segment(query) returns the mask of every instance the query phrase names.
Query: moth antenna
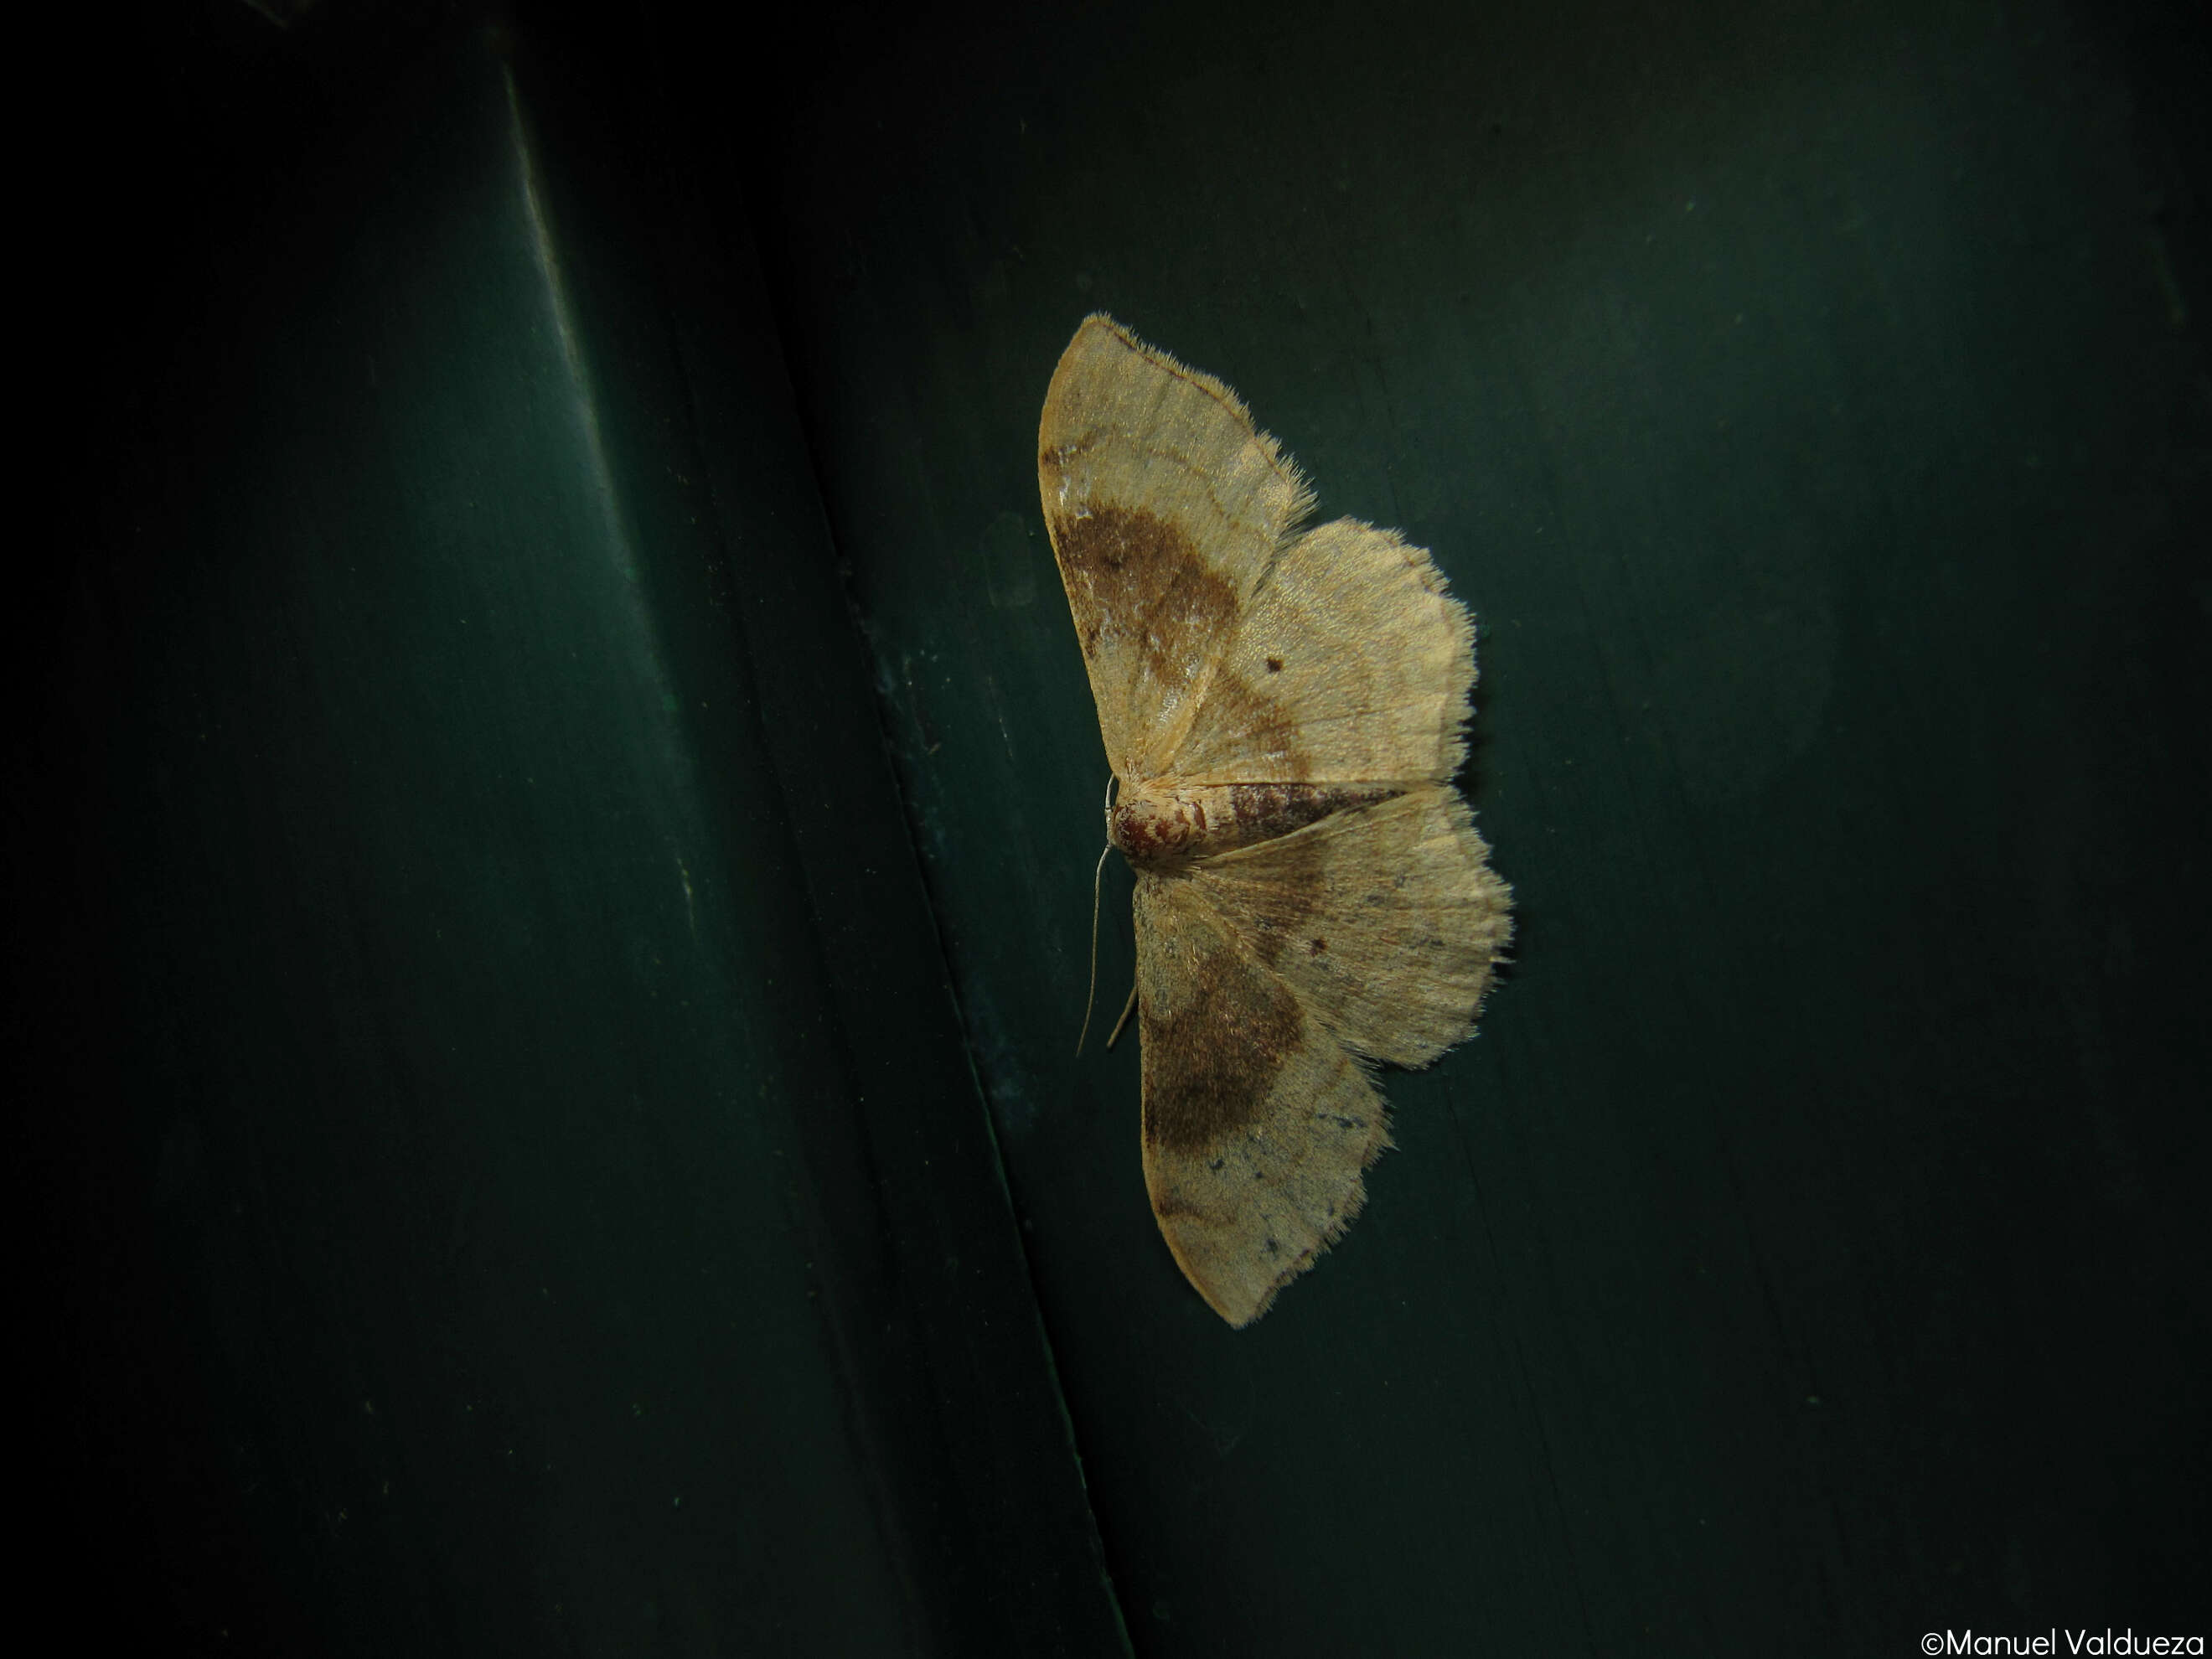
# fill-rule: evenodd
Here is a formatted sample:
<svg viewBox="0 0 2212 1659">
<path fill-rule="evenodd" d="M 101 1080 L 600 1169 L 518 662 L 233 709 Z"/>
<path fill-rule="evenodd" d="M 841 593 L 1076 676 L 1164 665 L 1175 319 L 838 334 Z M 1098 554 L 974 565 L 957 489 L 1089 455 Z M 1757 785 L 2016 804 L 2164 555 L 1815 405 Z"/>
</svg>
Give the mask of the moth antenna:
<svg viewBox="0 0 2212 1659">
<path fill-rule="evenodd" d="M 1104 863 L 1112 848 L 1110 842 L 1102 852 L 1094 872 L 1093 909 L 1091 932 L 1090 985 L 1086 994 L 1085 1012 L 1075 1052 L 1079 1058 L 1082 1052 L 1095 1000 L 1100 889 Z"/>
<path fill-rule="evenodd" d="M 1090 984 L 1086 994 L 1085 1012 L 1075 1052 L 1078 1058 L 1081 1054 L 1095 1001 L 1101 885 L 1104 863 L 1112 848 L 1110 838 L 1094 870 L 1093 906 L 1090 959 Z M 1105 811 L 1111 811 L 1116 778 L 1110 773 L 1105 793 Z"/>
<path fill-rule="evenodd" d="M 1106 1042 L 1105 1047 L 1109 1051 L 1125 1026 L 1136 1006 L 1138 999 L 1138 983 L 1133 980 L 1132 988 L 1123 1010 Z"/>
</svg>

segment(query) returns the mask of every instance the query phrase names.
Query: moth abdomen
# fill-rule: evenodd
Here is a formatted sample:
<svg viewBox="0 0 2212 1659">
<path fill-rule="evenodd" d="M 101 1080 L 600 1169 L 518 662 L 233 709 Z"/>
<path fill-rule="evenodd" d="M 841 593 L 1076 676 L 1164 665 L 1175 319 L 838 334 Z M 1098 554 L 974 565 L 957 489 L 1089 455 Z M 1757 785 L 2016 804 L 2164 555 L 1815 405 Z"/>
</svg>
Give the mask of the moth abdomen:
<svg viewBox="0 0 2212 1659">
<path fill-rule="evenodd" d="M 1392 783 L 1330 783 L 1289 782 L 1215 785 L 1139 785 L 1130 789 L 1108 813 L 1109 840 L 1134 866 L 1156 870 L 1281 838 L 1338 812 L 1376 805 L 1405 793 L 1404 787 Z"/>
</svg>

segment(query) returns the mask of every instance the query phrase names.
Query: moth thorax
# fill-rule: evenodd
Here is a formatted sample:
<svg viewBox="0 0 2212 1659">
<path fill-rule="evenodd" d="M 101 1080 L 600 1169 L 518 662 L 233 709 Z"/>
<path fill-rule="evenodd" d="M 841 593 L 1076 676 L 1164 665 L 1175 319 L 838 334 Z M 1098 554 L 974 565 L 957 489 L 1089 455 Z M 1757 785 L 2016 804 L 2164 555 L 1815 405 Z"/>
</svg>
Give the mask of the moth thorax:
<svg viewBox="0 0 2212 1659">
<path fill-rule="evenodd" d="M 1153 866 L 1179 862 L 1193 855 L 1206 839 L 1208 817 L 1202 804 L 1176 792 L 1151 793 L 1141 784 L 1121 799 L 1107 813 L 1110 842 L 1133 865 Z"/>
</svg>

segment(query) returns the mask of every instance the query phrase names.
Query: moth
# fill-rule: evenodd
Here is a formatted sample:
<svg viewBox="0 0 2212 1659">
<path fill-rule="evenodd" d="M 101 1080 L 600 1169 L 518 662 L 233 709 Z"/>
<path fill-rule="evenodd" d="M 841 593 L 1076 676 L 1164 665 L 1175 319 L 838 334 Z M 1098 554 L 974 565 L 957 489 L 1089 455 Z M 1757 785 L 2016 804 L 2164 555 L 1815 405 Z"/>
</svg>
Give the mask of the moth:
<svg viewBox="0 0 2212 1659">
<path fill-rule="evenodd" d="M 1223 382 L 1188 368 L 1103 313 L 1085 319 L 1056 366 L 1040 422 L 1039 476 L 1042 507 L 1090 680 L 1113 776 L 1107 834 L 1133 869 L 1144 1170 L 1154 1212 L 1176 1261 L 1213 1310 L 1241 1328 L 1343 1234 L 1364 1202 L 1364 1171 L 1391 1142 L 1375 1065 L 1424 1066 L 1468 1035 L 1510 936 L 1510 894 L 1451 780 L 1463 757 L 1474 670 L 1473 622 L 1425 550 L 1350 518 L 1304 529 L 1313 497 L 1298 470 Z"/>
</svg>

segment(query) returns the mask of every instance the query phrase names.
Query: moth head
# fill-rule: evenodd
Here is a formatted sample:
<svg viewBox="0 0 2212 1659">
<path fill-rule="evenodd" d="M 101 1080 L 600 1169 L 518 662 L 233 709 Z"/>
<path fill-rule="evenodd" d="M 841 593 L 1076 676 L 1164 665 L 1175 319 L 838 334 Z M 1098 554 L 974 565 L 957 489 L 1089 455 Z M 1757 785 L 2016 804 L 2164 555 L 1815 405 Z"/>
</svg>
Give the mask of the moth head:
<svg viewBox="0 0 2212 1659">
<path fill-rule="evenodd" d="M 1139 792 L 1126 796 L 1108 811 L 1109 838 L 1132 864 L 1152 867 L 1182 861 L 1189 857 L 1193 842 L 1201 836 L 1206 828 L 1203 806 L 1171 797 L 1157 797 Z"/>
</svg>

